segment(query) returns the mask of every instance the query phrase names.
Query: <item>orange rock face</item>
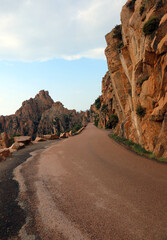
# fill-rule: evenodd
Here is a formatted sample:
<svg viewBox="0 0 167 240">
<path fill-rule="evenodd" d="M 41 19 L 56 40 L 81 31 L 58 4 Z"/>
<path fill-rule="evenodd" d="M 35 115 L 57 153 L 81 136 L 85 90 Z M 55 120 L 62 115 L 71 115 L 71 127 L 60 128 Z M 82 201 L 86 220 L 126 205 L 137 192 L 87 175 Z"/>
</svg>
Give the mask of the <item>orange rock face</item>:
<svg viewBox="0 0 167 240">
<path fill-rule="evenodd" d="M 114 131 L 121 136 L 128 138 L 142 145 L 148 150 L 153 152 L 159 157 L 163 156 L 167 158 L 167 128 L 166 124 L 167 106 L 167 5 L 166 1 L 153 0 L 147 1 L 138 0 L 134 1 L 129 0 L 122 9 L 121 18 L 122 25 L 113 29 L 106 37 L 107 46 L 105 52 L 109 70 L 103 80 L 102 85 L 101 108 L 97 111 L 94 105 L 90 108 L 99 116 L 98 127 L 105 127 L 106 123 L 112 112 L 116 113 L 119 119 L 119 123 Z M 102 113 L 102 109 L 103 103 L 107 104 L 107 113 Z M 151 19 L 156 19 L 158 25 L 150 25 Z M 128 2 L 133 2 L 133 8 L 128 6 Z M 147 25 L 146 31 L 142 26 Z M 108 103 L 112 101 L 112 106 Z M 140 10 L 143 6 L 143 11 Z"/>
<path fill-rule="evenodd" d="M 0 133 L 5 132 L 10 136 L 20 135 L 25 136 L 31 136 L 33 140 L 37 136 L 50 135 L 55 136 L 61 132 L 70 131 L 75 125 L 80 124 L 84 124 L 88 122 L 89 118 L 89 112 L 84 112 L 78 113 L 74 110 L 69 110 L 65 108 L 62 103 L 58 102 L 54 103 L 54 102 L 47 91 L 41 90 L 35 97 L 23 102 L 22 106 L 14 115 L 6 116 L 0 116 Z M 0 141 L 0 145 L 5 142 L 1 137 Z"/>
</svg>

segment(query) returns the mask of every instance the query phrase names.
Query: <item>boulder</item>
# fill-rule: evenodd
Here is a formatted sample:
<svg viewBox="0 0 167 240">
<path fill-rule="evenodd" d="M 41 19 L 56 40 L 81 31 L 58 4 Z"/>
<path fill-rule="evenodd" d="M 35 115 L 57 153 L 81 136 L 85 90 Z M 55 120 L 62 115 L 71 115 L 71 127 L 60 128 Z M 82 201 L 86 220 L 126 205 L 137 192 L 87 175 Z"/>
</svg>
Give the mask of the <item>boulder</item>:
<svg viewBox="0 0 167 240">
<path fill-rule="evenodd" d="M 53 134 L 49 135 L 45 135 L 42 137 L 46 140 L 52 140 L 59 139 L 59 137 L 57 135 Z"/>
<path fill-rule="evenodd" d="M 73 134 L 72 130 L 68 133 L 70 135 L 68 136 L 73 136 Z"/>
<path fill-rule="evenodd" d="M 27 145 L 31 143 L 31 137 L 29 136 L 21 136 L 17 137 L 14 137 L 14 141 L 17 143 L 25 143 L 23 144 Z"/>
<path fill-rule="evenodd" d="M 33 142 L 39 142 L 46 141 L 46 139 L 41 137 L 36 137 L 35 141 Z"/>
<path fill-rule="evenodd" d="M 7 148 L 3 148 L 5 149 L 0 149 L 0 161 L 7 160 L 5 159 L 9 156 L 11 156 L 10 150 Z"/>
<path fill-rule="evenodd" d="M 60 138 L 67 138 L 68 137 L 66 132 L 60 134 Z"/>
<path fill-rule="evenodd" d="M 14 144 L 9 148 L 10 152 L 18 151 L 19 150 L 25 147 L 25 144 L 23 143 L 14 142 L 16 143 L 12 143 Z"/>
</svg>

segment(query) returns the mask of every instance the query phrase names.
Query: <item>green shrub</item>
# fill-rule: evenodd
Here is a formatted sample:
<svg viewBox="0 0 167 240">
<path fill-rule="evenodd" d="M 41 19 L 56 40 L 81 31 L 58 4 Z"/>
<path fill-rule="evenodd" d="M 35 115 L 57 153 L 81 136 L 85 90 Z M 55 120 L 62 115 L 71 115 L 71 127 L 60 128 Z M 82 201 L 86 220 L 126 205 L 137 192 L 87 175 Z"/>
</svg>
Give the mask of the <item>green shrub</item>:
<svg viewBox="0 0 167 240">
<path fill-rule="evenodd" d="M 140 12 L 139 10 L 141 17 L 145 9 L 145 6 L 143 4 L 140 8 Z"/>
<path fill-rule="evenodd" d="M 129 146 L 133 151 L 142 155 L 145 155 L 151 158 L 154 158 L 152 157 L 156 155 L 152 155 L 154 154 L 148 151 L 139 144 L 135 143 L 128 139 L 120 137 L 115 134 L 110 134 L 112 135 L 108 135 L 115 140 L 124 144 L 127 146 Z"/>
<path fill-rule="evenodd" d="M 132 89 L 130 89 L 132 88 L 128 89 L 128 93 L 131 97 L 132 95 Z"/>
<path fill-rule="evenodd" d="M 122 25 L 116 25 L 114 29 L 113 28 L 113 33 L 112 37 L 122 41 Z"/>
<path fill-rule="evenodd" d="M 156 10 L 162 7 L 163 7 L 163 2 L 164 1 L 160 0 L 156 3 L 155 9 L 156 7 Z"/>
<path fill-rule="evenodd" d="M 157 30 L 159 25 L 160 20 L 156 17 L 149 19 L 143 26 L 143 31 L 145 35 L 146 36 L 151 34 Z"/>
<path fill-rule="evenodd" d="M 143 83 L 149 79 L 149 76 L 147 76 L 145 77 L 139 81 L 139 83 L 140 87 L 141 87 Z"/>
<path fill-rule="evenodd" d="M 101 100 L 99 96 L 95 101 L 95 106 L 97 110 L 100 109 L 101 105 Z"/>
<path fill-rule="evenodd" d="M 101 110 L 101 112 L 108 112 L 108 105 L 107 104 L 103 104 Z"/>
<path fill-rule="evenodd" d="M 163 157 L 159 157 L 161 158 L 158 158 L 158 161 L 163 163 L 167 163 L 167 159 Z"/>
<path fill-rule="evenodd" d="M 134 11 L 135 4 L 136 0 L 132 0 L 125 5 L 132 11 Z"/>
<path fill-rule="evenodd" d="M 80 124 L 75 125 L 72 129 L 73 134 L 74 133 L 78 131 L 78 130 L 82 128 L 82 125 Z"/>
<path fill-rule="evenodd" d="M 134 151 L 138 153 L 147 154 L 148 152 L 149 151 L 145 150 L 146 149 L 141 146 L 141 145 L 134 143 L 132 147 Z"/>
<path fill-rule="evenodd" d="M 118 123 L 119 120 L 117 115 L 116 114 L 112 114 L 109 119 L 109 120 L 106 124 L 106 128 L 111 128 L 109 129 L 115 128 Z"/>
<path fill-rule="evenodd" d="M 99 118 L 95 118 L 94 123 L 95 126 L 98 127 Z"/>
<path fill-rule="evenodd" d="M 146 113 L 146 108 L 144 108 L 140 105 L 139 104 L 136 108 L 136 114 L 140 117 L 144 117 Z"/>
<path fill-rule="evenodd" d="M 124 46 L 123 41 L 119 42 L 118 42 L 117 46 L 118 50 L 122 50 L 120 49 Z"/>
<path fill-rule="evenodd" d="M 13 133 L 15 134 L 10 135 L 11 142 L 14 143 L 14 137 L 22 136 L 19 134 Z"/>
</svg>

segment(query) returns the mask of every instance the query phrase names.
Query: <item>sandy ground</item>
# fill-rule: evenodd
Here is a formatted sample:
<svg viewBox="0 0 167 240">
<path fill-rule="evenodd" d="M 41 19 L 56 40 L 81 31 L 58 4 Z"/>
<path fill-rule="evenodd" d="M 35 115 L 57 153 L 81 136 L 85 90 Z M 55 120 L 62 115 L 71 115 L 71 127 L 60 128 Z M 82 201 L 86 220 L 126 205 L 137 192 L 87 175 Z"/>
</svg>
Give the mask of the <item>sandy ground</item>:
<svg viewBox="0 0 167 240">
<path fill-rule="evenodd" d="M 80 135 L 63 140 L 45 150 L 33 152 L 31 158 L 15 169 L 15 179 L 19 182 L 20 190 L 19 201 L 27 216 L 26 223 L 20 231 L 20 238 L 24 240 L 42 239 L 45 240 L 130 240 L 167 240 L 167 165 L 161 164 L 154 161 L 143 158 L 129 151 L 115 142 L 107 136 L 106 131 L 98 129 L 91 124 L 86 128 Z"/>
</svg>

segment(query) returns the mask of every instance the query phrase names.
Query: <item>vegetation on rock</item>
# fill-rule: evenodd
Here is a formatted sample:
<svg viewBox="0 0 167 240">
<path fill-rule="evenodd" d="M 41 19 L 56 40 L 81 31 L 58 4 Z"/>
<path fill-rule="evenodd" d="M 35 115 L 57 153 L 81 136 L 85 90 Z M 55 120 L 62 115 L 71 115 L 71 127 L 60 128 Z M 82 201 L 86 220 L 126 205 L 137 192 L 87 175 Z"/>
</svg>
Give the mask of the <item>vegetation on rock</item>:
<svg viewBox="0 0 167 240">
<path fill-rule="evenodd" d="M 130 87 L 128 90 L 128 93 L 131 97 L 132 95 L 132 89 Z"/>
<path fill-rule="evenodd" d="M 140 105 L 139 104 L 136 108 L 136 113 L 140 118 L 141 116 L 141 118 L 145 116 L 146 112 L 146 108 L 145 108 Z"/>
<path fill-rule="evenodd" d="M 105 112 L 104 113 L 108 112 L 108 105 L 107 104 L 103 104 L 101 110 L 101 112 Z"/>
<path fill-rule="evenodd" d="M 95 106 L 97 110 L 100 109 L 101 105 L 101 98 L 99 96 L 95 101 Z"/>
<path fill-rule="evenodd" d="M 112 37 L 122 41 L 122 25 L 120 24 L 121 25 L 116 25 L 114 29 L 113 28 L 113 33 Z"/>
<path fill-rule="evenodd" d="M 132 0 L 128 2 L 126 6 L 132 11 L 134 11 L 135 4 L 136 0 Z"/>
<path fill-rule="evenodd" d="M 157 30 L 159 25 L 160 20 L 158 19 L 160 18 L 155 17 L 150 19 L 143 25 L 143 31 L 145 35 L 146 36 L 151 34 Z"/>
<path fill-rule="evenodd" d="M 94 117 L 94 124 L 97 128 L 98 127 L 99 119 L 99 115 L 97 113 Z"/>
<path fill-rule="evenodd" d="M 140 8 L 140 12 L 139 10 L 141 16 L 142 16 L 145 9 L 145 6 L 143 4 Z"/>
<path fill-rule="evenodd" d="M 106 130 L 107 128 L 111 129 L 116 127 L 118 123 L 119 120 L 117 115 L 115 114 L 111 114 L 111 115 L 107 123 L 106 124 Z"/>
<path fill-rule="evenodd" d="M 75 125 L 72 129 L 72 133 L 76 133 L 78 131 L 82 128 L 82 125 L 80 124 Z"/>
<path fill-rule="evenodd" d="M 163 2 L 164 1 L 160 0 L 156 3 L 156 8 L 155 6 L 156 10 L 157 10 L 162 7 L 163 7 Z"/>
</svg>

